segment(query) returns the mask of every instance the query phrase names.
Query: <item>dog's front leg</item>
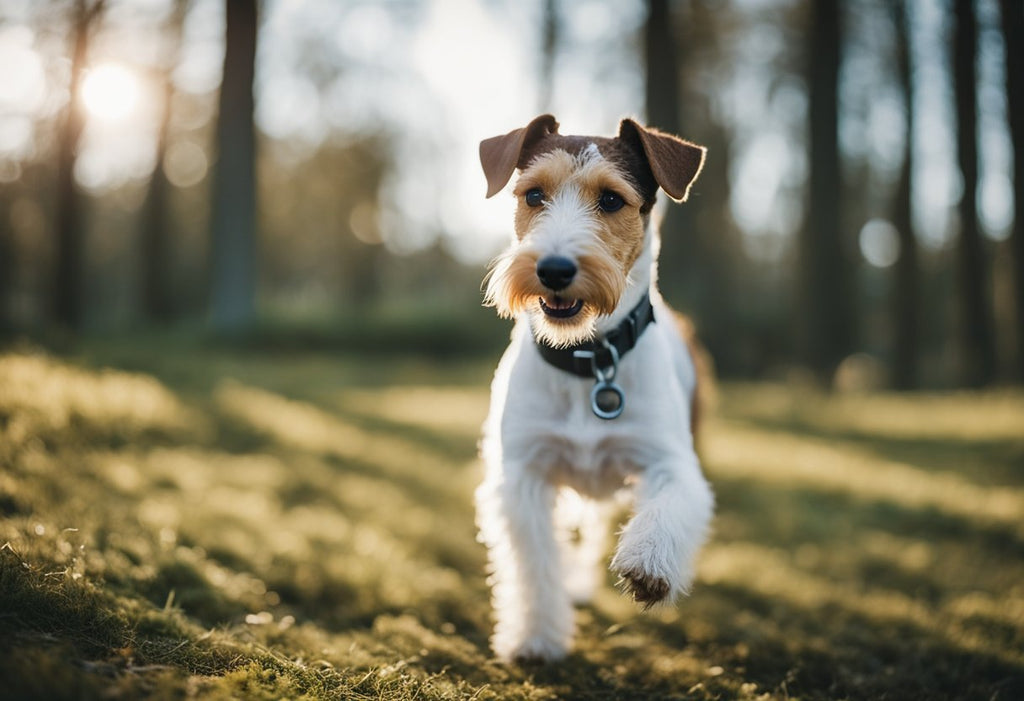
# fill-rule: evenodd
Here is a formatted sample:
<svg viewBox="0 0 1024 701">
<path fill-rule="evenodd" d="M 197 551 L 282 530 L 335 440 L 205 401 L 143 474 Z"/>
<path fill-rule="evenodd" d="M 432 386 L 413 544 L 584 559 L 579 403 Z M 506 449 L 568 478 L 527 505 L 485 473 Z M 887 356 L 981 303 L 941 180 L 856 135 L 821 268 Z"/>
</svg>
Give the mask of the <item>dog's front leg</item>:
<svg viewBox="0 0 1024 701">
<path fill-rule="evenodd" d="M 504 465 L 499 475 L 491 474 L 477 492 L 477 505 L 482 535 L 488 547 L 492 572 L 492 595 L 496 619 L 492 645 L 495 652 L 501 659 L 518 661 L 553 660 L 564 657 L 570 646 L 573 633 L 573 612 L 570 599 L 562 581 L 559 550 L 553 525 L 555 489 L 523 465 Z"/>
<path fill-rule="evenodd" d="M 644 473 L 637 487 L 635 514 L 623 530 L 611 567 L 619 575 L 626 590 L 635 600 L 646 608 L 663 601 L 670 602 L 678 595 L 687 590 L 693 578 L 693 559 L 705 539 L 713 505 L 713 496 L 697 465 L 696 455 L 682 461 L 650 466 Z"/>
</svg>

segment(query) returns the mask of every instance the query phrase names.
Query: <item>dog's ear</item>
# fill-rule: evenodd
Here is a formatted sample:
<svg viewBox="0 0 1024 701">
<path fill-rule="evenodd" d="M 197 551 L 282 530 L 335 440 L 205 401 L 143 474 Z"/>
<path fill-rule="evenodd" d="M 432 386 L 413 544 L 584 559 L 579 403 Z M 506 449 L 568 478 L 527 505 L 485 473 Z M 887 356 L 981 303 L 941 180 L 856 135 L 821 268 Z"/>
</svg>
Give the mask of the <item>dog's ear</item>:
<svg viewBox="0 0 1024 701">
<path fill-rule="evenodd" d="M 619 139 L 639 144 L 646 158 L 657 183 L 670 197 L 677 201 L 683 201 L 687 199 L 690 187 L 698 176 L 703 166 L 706 152 L 705 148 L 652 128 L 644 128 L 631 119 L 625 119 L 620 122 Z"/>
<path fill-rule="evenodd" d="M 548 134 L 557 133 L 558 123 L 552 115 L 546 114 L 532 120 L 526 127 L 514 130 L 507 134 L 486 139 L 480 143 L 479 151 L 482 167 L 488 182 L 487 199 L 501 191 L 508 182 L 519 162 L 523 150 Z"/>
</svg>

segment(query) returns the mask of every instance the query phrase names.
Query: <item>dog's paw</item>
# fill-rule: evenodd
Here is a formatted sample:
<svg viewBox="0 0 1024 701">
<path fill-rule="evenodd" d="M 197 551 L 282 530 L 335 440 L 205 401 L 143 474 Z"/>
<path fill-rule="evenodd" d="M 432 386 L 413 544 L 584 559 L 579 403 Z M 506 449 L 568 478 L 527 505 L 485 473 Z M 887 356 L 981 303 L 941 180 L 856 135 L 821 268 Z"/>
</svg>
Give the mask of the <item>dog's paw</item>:
<svg viewBox="0 0 1024 701">
<path fill-rule="evenodd" d="M 668 581 L 660 577 L 648 574 L 640 570 L 635 569 L 621 572 L 619 583 L 625 593 L 631 596 L 635 602 L 642 605 L 645 611 L 656 604 L 667 600 L 671 591 L 671 587 Z"/>
<path fill-rule="evenodd" d="M 565 658 L 568 653 L 567 648 L 561 644 L 542 637 L 534 637 L 521 642 L 499 655 L 508 661 L 523 666 L 533 666 L 558 661 Z"/>
</svg>

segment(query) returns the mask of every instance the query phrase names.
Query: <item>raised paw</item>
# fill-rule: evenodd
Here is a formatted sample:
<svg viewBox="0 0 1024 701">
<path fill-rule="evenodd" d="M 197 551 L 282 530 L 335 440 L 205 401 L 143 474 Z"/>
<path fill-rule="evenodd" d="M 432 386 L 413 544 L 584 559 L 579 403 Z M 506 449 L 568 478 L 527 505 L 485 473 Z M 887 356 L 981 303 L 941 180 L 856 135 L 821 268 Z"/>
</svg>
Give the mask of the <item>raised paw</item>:
<svg viewBox="0 0 1024 701">
<path fill-rule="evenodd" d="M 645 573 L 635 569 L 622 572 L 620 581 L 625 593 L 631 595 L 635 602 L 642 605 L 644 610 L 648 610 L 654 605 L 665 600 L 668 596 L 671 588 L 669 582 L 662 578 Z"/>
</svg>

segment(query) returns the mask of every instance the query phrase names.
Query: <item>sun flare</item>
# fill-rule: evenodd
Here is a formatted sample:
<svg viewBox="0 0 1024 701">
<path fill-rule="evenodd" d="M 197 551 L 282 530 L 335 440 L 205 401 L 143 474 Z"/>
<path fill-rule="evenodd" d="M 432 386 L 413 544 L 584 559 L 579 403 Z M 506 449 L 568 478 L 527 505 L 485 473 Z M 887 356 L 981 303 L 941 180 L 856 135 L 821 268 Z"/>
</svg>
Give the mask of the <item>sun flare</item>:
<svg viewBox="0 0 1024 701">
<path fill-rule="evenodd" d="M 83 104 L 90 115 L 105 121 L 116 122 L 125 120 L 137 110 L 140 94 L 139 80 L 135 73 L 121 65 L 108 63 L 99 65 L 88 71 L 83 82 L 82 91 Z"/>
</svg>

